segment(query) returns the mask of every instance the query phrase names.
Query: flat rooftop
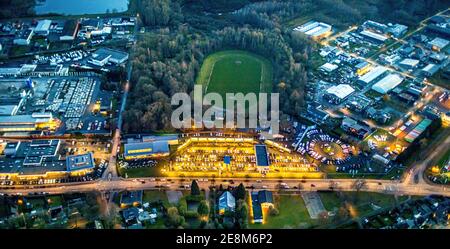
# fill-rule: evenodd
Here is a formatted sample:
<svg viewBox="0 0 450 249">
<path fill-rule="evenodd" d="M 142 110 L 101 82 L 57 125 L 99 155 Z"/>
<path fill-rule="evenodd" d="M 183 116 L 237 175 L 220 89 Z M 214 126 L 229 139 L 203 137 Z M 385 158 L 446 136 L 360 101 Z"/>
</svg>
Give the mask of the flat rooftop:
<svg viewBox="0 0 450 249">
<path fill-rule="evenodd" d="M 355 91 L 350 85 L 346 84 L 338 84 L 340 85 L 329 87 L 331 88 L 327 89 L 327 93 L 335 96 L 340 99 L 344 99 Z"/>
<path fill-rule="evenodd" d="M 155 154 L 160 153 L 169 153 L 169 148 L 168 141 L 154 141 L 152 142 L 128 143 L 124 145 L 124 151 L 125 157 L 132 156 L 143 156 Z"/>
<path fill-rule="evenodd" d="M 91 169 L 95 167 L 95 165 L 93 155 L 90 151 L 89 153 L 80 155 L 75 155 L 67 156 L 66 160 L 67 170 L 67 171 L 71 172 L 79 170 Z"/>
<path fill-rule="evenodd" d="M 128 53 L 117 50 L 115 50 L 107 48 L 100 48 L 92 54 L 93 58 L 94 58 L 98 60 L 101 60 L 97 58 L 107 58 L 115 60 L 120 61 L 127 59 L 129 55 Z"/>
<path fill-rule="evenodd" d="M 262 166 L 264 167 L 269 166 L 269 159 L 266 145 L 259 144 L 255 145 L 256 162 L 257 166 Z"/>
</svg>

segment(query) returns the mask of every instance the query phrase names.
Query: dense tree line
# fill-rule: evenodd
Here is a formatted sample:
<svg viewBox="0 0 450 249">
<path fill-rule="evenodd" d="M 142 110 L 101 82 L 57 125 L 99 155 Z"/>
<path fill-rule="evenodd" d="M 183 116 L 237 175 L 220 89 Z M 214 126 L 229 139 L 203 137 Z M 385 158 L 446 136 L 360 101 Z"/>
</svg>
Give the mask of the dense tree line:
<svg viewBox="0 0 450 249">
<path fill-rule="evenodd" d="M 141 19 L 144 25 L 153 26 L 164 26 L 174 22 L 179 18 L 180 8 L 178 1 L 164 0 L 144 0 L 146 1 L 139 0 L 131 1 L 129 6 L 130 10 L 143 14 Z"/>
<path fill-rule="evenodd" d="M 419 20 L 431 15 L 441 9 L 448 7 L 448 1 L 440 0 L 368 0 L 364 1 L 358 0 L 287 0 L 283 1 L 263 1 L 247 5 L 240 9 L 235 11 L 236 16 L 241 22 L 267 28 L 282 24 L 287 20 L 297 17 L 301 17 L 306 15 L 321 21 L 332 23 L 336 27 L 342 28 L 369 19 L 371 19 L 385 23 L 389 22 L 396 23 L 401 23 L 410 26 L 416 25 Z"/>
<path fill-rule="evenodd" d="M 34 9 L 35 5 L 35 0 L 4 0 L 0 1 L 0 19 L 12 18 L 23 17 L 31 16 L 35 15 Z"/>
</svg>

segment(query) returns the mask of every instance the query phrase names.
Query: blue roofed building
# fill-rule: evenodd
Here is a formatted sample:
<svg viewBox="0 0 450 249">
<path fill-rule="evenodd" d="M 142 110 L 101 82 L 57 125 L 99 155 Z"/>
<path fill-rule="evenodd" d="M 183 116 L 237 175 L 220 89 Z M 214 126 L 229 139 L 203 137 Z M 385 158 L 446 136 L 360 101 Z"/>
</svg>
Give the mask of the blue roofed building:
<svg viewBox="0 0 450 249">
<path fill-rule="evenodd" d="M 263 215 L 262 208 L 258 200 L 258 193 L 256 192 L 252 192 L 251 197 L 251 202 L 252 206 L 251 211 L 251 216 L 254 224 L 255 223 L 263 223 Z"/>
<path fill-rule="evenodd" d="M 255 144 L 255 150 L 256 162 L 257 168 L 260 173 L 266 173 L 269 171 L 269 167 L 270 163 L 266 145 L 261 144 L 257 144 L 256 146 Z"/>
<path fill-rule="evenodd" d="M 223 159 L 225 164 L 228 165 L 230 165 L 231 161 L 231 156 L 227 156 L 229 155 L 223 157 L 225 158 Z"/>
<path fill-rule="evenodd" d="M 219 214 L 223 215 L 226 212 L 234 212 L 236 204 L 236 202 L 235 198 L 229 191 L 225 191 L 219 198 L 218 203 L 219 210 Z"/>
<path fill-rule="evenodd" d="M 168 141 L 152 141 L 154 142 L 149 142 L 129 143 L 125 144 L 124 149 L 124 156 L 126 160 L 136 159 L 149 158 L 153 158 L 167 156 L 169 155 L 169 145 Z"/>
<path fill-rule="evenodd" d="M 263 190 L 262 191 L 254 192 L 251 193 L 251 215 L 253 223 L 264 223 L 264 213 L 267 213 L 267 210 L 271 207 L 273 207 L 273 196 L 271 191 Z"/>
<path fill-rule="evenodd" d="M 273 205 L 273 196 L 271 191 L 263 190 L 258 192 L 258 199 L 260 204 L 263 205 Z"/>
</svg>

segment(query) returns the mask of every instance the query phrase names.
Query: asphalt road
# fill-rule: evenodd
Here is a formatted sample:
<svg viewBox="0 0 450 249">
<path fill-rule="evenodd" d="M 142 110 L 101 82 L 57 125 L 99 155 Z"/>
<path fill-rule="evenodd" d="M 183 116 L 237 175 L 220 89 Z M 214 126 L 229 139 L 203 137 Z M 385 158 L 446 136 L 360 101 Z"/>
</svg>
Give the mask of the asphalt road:
<svg viewBox="0 0 450 249">
<path fill-rule="evenodd" d="M 132 72 L 132 53 L 130 53 L 127 66 L 127 77 L 126 82 L 124 86 L 120 109 L 119 108 L 117 126 L 111 141 L 112 147 L 111 155 L 107 169 L 104 172 L 102 178 L 107 180 L 112 179 L 118 177 L 117 166 L 116 167 L 117 159 L 117 154 L 121 141 L 121 136 L 123 120 L 123 113 L 126 107 L 126 104 L 130 87 L 130 83 Z M 134 28 L 134 35 L 136 38 L 138 31 L 138 25 L 136 24 Z"/>
<path fill-rule="evenodd" d="M 332 179 L 310 179 L 306 180 L 292 179 L 276 180 L 278 179 L 266 179 L 262 180 L 252 179 L 234 179 L 232 184 L 226 179 L 216 178 L 214 181 L 211 179 L 207 181 L 198 181 L 199 188 L 206 189 L 213 185 L 218 187 L 221 183 L 224 187 L 231 186 L 236 186 L 242 183 L 247 187 L 252 187 L 255 189 L 280 190 L 280 182 L 286 183 L 289 188 L 282 191 L 290 192 L 302 190 L 307 191 L 330 190 L 331 185 L 335 191 L 361 191 L 400 195 L 437 195 L 450 196 L 450 189 L 448 186 L 432 185 L 425 183 L 411 184 L 407 182 L 383 180 Z M 69 184 L 62 186 L 26 188 L 17 186 L 15 189 L 2 189 L 1 192 L 5 194 L 19 194 L 24 195 L 43 192 L 50 194 L 59 194 L 68 193 L 97 191 L 104 192 L 113 192 L 123 190 L 179 190 L 184 189 L 183 185 L 190 184 L 191 179 L 179 178 L 142 178 L 130 180 L 131 179 L 116 179 L 109 181 L 99 180 L 90 182 L 75 184 Z"/>
</svg>

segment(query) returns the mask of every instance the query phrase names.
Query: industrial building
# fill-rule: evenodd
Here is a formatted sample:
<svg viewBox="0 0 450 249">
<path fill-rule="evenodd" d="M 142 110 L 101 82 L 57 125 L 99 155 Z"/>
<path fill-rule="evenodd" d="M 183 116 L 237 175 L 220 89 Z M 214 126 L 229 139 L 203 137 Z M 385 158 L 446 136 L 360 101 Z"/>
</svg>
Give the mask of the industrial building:
<svg viewBox="0 0 450 249">
<path fill-rule="evenodd" d="M 390 26 L 388 30 L 388 34 L 389 33 L 393 36 L 397 38 L 401 37 L 402 36 L 407 33 L 408 28 L 407 26 L 399 24 L 395 24 L 391 26 Z"/>
<path fill-rule="evenodd" d="M 77 36 L 79 29 L 80 25 L 78 21 L 79 20 L 67 20 L 64 25 L 61 36 L 58 38 L 62 41 L 70 41 L 74 40 Z"/>
<path fill-rule="evenodd" d="M 359 63 L 355 66 L 356 72 L 357 75 L 361 76 L 365 74 L 370 71 L 371 67 L 371 64 L 365 61 L 363 61 Z"/>
<path fill-rule="evenodd" d="M 303 33 L 306 35 L 315 39 L 318 39 L 329 36 L 331 34 L 332 26 L 328 24 L 320 22 L 314 21 L 310 21 L 308 22 L 295 28 L 294 27 L 294 31 L 298 31 Z"/>
<path fill-rule="evenodd" d="M 385 94 L 396 87 L 403 82 L 404 78 L 397 74 L 389 74 L 387 75 L 372 86 L 372 90 L 373 90 L 381 94 Z"/>
<path fill-rule="evenodd" d="M 368 29 L 376 31 L 380 33 L 386 33 L 388 29 L 388 26 L 384 24 L 379 23 L 371 20 L 367 20 L 361 25 L 366 29 Z"/>
<path fill-rule="evenodd" d="M 411 69 L 416 68 L 420 61 L 415 59 L 406 58 L 399 62 L 399 65 L 407 69 Z"/>
<path fill-rule="evenodd" d="M 16 34 L 16 35 L 13 41 L 13 44 L 16 45 L 26 46 L 29 45 L 34 34 L 34 31 L 30 29 L 25 29 L 20 31 Z"/>
<path fill-rule="evenodd" d="M 355 91 L 350 85 L 346 84 L 338 84 L 340 85 L 333 86 L 326 90 L 326 92 L 324 96 L 324 98 L 331 102 L 335 104 L 339 104 L 349 96 Z"/>
<path fill-rule="evenodd" d="M 124 158 L 127 160 L 136 159 L 149 158 L 153 158 L 167 156 L 169 155 L 169 146 L 168 141 L 156 141 L 152 142 L 129 143 L 124 145 Z"/>
<path fill-rule="evenodd" d="M 369 30 L 364 30 L 359 33 L 359 34 L 371 42 L 378 44 L 383 44 L 388 38 L 387 36 L 373 32 Z"/>
<path fill-rule="evenodd" d="M 64 178 L 70 176 L 78 176 L 87 174 L 91 172 L 95 166 L 92 153 L 81 155 L 68 156 L 64 161 L 59 153 L 61 144 L 60 140 L 55 139 L 53 140 L 39 140 L 12 142 L 8 142 L 2 155 L 0 155 L 0 179 L 8 179 L 14 181 L 37 180 L 50 178 L 54 179 L 59 178 Z"/>
<path fill-rule="evenodd" d="M 440 67 L 438 65 L 434 64 L 429 64 L 420 70 L 422 71 L 422 72 L 425 76 L 430 77 L 434 75 L 435 73 L 439 71 Z"/>
<path fill-rule="evenodd" d="M 446 38 L 449 39 L 450 39 L 450 25 L 447 24 L 446 26 L 433 24 L 430 24 L 429 26 L 428 24 L 426 28 L 427 32 L 433 33 Z"/>
<path fill-rule="evenodd" d="M 432 49 L 439 52 L 440 51 L 447 46 L 450 42 L 450 41 L 447 40 L 442 38 L 437 37 L 428 43 L 428 44 Z"/>
<path fill-rule="evenodd" d="M 342 122 L 341 127 L 344 131 L 357 137 L 361 139 L 364 138 L 369 131 L 369 129 L 368 128 L 364 126 L 359 124 L 358 121 L 355 120 L 348 117 L 345 117 Z"/>
<path fill-rule="evenodd" d="M 34 29 L 34 33 L 37 35 L 43 36 L 47 36 L 48 35 L 50 31 L 49 32 L 52 22 L 51 20 L 40 20 L 37 25 Z"/>
<path fill-rule="evenodd" d="M 364 75 L 359 78 L 358 81 L 360 84 L 365 85 L 369 84 L 373 82 L 378 78 L 382 76 L 386 71 L 387 73 L 387 68 L 381 66 L 377 66 Z"/>
<path fill-rule="evenodd" d="M 323 71 L 323 72 L 330 73 L 337 69 L 338 67 L 338 65 L 330 63 L 326 62 L 328 63 L 323 64 L 319 69 Z"/>
<path fill-rule="evenodd" d="M 97 66 L 103 66 L 107 64 L 108 63 L 112 63 L 117 65 L 125 63 L 128 59 L 129 58 L 129 54 L 125 52 L 120 51 L 107 48 L 101 48 L 92 54 L 92 58 L 88 61 L 91 63 Z"/>
<path fill-rule="evenodd" d="M 51 113 L 34 113 L 30 115 L 0 116 L 0 132 L 21 132 L 43 130 L 47 130 L 54 131 L 59 127 L 60 123 L 59 119 L 54 118 Z"/>
</svg>

